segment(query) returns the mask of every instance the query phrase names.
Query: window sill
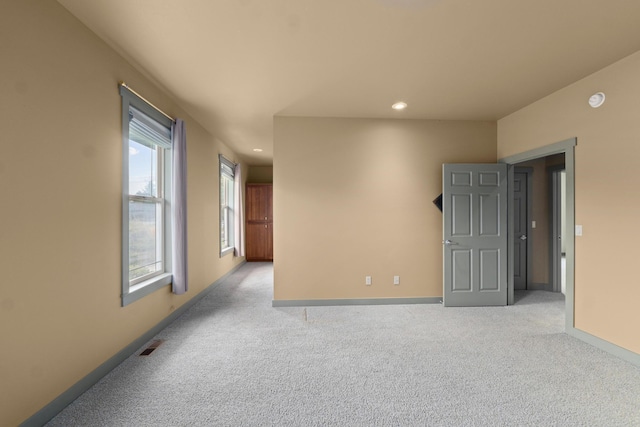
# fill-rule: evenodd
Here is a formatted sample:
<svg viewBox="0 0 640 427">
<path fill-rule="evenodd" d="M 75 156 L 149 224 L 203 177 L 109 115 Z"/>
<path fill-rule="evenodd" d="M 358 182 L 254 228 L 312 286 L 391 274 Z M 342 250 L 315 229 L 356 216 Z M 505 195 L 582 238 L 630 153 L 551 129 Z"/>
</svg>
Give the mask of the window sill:
<svg viewBox="0 0 640 427">
<path fill-rule="evenodd" d="M 220 259 L 221 258 L 229 254 L 232 254 L 234 251 L 234 247 L 230 247 L 221 251 L 220 255 Z"/>
<path fill-rule="evenodd" d="M 172 283 L 172 273 L 165 273 L 130 287 L 128 293 L 122 295 L 122 305 L 123 307 L 138 300 L 147 295 Z"/>
</svg>

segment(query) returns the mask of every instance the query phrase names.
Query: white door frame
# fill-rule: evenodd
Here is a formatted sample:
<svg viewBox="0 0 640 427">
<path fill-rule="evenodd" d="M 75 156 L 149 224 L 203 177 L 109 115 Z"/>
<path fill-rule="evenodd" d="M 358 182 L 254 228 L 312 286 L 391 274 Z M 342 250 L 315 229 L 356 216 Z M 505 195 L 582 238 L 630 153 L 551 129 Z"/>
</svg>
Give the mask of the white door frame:
<svg viewBox="0 0 640 427">
<path fill-rule="evenodd" d="M 566 240 L 566 283 L 565 306 L 565 331 L 574 331 L 574 285 L 575 263 L 575 149 L 577 138 L 571 138 L 566 140 L 542 147 L 499 159 L 499 163 L 507 163 L 509 184 L 508 207 L 510 213 L 513 208 L 513 179 L 515 164 L 555 154 L 565 153 L 566 186 L 566 226 L 568 235 Z M 508 305 L 514 304 L 513 270 L 513 244 L 512 239 L 508 239 L 508 265 L 507 269 L 508 285 Z M 514 230 L 513 221 L 509 215 L 508 234 L 512 237 Z"/>
</svg>

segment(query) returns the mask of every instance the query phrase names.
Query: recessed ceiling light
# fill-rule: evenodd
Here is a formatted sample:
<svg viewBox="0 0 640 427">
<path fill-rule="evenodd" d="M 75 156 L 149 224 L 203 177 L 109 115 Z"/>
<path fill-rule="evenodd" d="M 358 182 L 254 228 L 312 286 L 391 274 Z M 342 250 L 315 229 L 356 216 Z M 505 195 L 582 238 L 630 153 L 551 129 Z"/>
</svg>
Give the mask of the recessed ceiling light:
<svg viewBox="0 0 640 427">
<path fill-rule="evenodd" d="M 259 148 L 254 148 L 253 151 L 256 152 L 261 152 L 264 150 Z"/>
<path fill-rule="evenodd" d="M 605 99 L 605 95 L 603 92 L 599 92 L 594 94 L 590 97 L 588 102 L 591 107 L 593 108 L 597 108 L 601 106 L 604 103 Z"/>
<path fill-rule="evenodd" d="M 407 104 L 403 102 L 397 102 L 393 104 L 392 107 L 395 110 L 402 110 L 406 108 L 407 106 Z"/>
</svg>

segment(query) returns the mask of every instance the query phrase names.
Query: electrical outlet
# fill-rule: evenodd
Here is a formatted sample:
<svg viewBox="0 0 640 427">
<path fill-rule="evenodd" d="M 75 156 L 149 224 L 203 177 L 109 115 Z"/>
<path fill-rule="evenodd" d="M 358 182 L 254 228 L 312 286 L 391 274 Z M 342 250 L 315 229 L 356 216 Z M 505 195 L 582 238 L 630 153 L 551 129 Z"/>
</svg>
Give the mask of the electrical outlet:
<svg viewBox="0 0 640 427">
<path fill-rule="evenodd" d="M 370 276 L 366 276 L 365 279 L 365 285 L 369 286 L 372 285 L 372 277 Z"/>
<path fill-rule="evenodd" d="M 393 284 L 395 285 L 399 285 L 400 283 L 400 276 L 394 276 L 393 280 Z"/>
</svg>

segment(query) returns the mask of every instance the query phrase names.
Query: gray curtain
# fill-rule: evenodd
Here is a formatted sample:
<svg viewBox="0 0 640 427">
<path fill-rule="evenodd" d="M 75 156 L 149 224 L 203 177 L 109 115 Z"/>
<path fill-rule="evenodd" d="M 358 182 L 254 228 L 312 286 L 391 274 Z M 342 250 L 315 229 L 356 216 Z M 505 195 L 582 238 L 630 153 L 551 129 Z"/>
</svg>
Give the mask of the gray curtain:
<svg viewBox="0 0 640 427">
<path fill-rule="evenodd" d="M 234 172 L 234 199 L 235 203 L 234 210 L 234 256 L 245 256 L 244 227 L 244 214 L 242 194 L 242 172 L 240 164 L 236 164 Z"/>
<path fill-rule="evenodd" d="M 184 121 L 177 118 L 172 130 L 172 141 L 173 145 L 172 154 L 172 196 L 171 200 L 172 222 L 172 268 L 173 272 L 172 289 L 173 293 L 178 294 L 184 294 L 188 289 L 187 252 L 187 176 L 186 153 L 186 131 Z"/>
</svg>

